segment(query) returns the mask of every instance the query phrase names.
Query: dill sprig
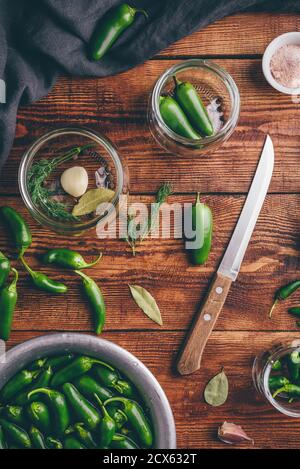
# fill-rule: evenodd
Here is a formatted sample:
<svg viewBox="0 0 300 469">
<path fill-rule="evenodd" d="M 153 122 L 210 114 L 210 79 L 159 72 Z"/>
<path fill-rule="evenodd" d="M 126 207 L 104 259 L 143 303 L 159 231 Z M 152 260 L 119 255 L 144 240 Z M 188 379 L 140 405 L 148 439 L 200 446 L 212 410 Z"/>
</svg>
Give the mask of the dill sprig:
<svg viewBox="0 0 300 469">
<path fill-rule="evenodd" d="M 66 210 L 66 207 L 63 203 L 52 200 L 50 191 L 44 186 L 45 181 L 50 175 L 56 167 L 78 155 L 83 151 L 93 145 L 89 144 L 81 147 L 75 147 L 65 154 L 61 156 L 51 159 L 42 159 L 34 163 L 31 167 L 28 173 L 28 190 L 34 204 L 40 206 L 46 212 L 48 216 L 55 218 L 63 219 L 69 221 L 75 221 L 79 218 L 74 216 Z"/>
<path fill-rule="evenodd" d="M 126 240 L 132 250 L 134 256 L 136 252 L 136 246 L 138 242 L 142 242 L 151 232 L 155 230 L 157 223 L 159 219 L 159 213 L 161 205 L 167 200 L 168 196 L 172 194 L 172 187 L 170 183 L 164 183 L 159 189 L 156 195 L 155 203 L 152 204 L 151 216 L 149 220 L 145 220 L 138 235 L 137 230 L 137 226 L 133 228 L 131 223 L 134 218 L 133 216 L 128 216 L 127 223 L 127 235 Z"/>
</svg>

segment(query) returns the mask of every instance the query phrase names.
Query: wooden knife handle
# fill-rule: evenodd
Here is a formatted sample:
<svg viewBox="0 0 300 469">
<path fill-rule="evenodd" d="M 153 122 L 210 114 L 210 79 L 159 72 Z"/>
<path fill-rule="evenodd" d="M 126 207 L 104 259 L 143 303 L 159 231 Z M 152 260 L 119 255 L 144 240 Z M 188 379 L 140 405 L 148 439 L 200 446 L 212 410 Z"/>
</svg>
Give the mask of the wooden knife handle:
<svg viewBox="0 0 300 469">
<path fill-rule="evenodd" d="M 231 286 L 232 280 L 217 273 L 213 281 L 207 296 L 199 312 L 198 313 L 189 333 L 179 360 L 177 366 L 178 371 L 182 375 L 191 374 L 200 368 L 202 355 L 208 339 L 213 329 L 224 304 Z"/>
</svg>

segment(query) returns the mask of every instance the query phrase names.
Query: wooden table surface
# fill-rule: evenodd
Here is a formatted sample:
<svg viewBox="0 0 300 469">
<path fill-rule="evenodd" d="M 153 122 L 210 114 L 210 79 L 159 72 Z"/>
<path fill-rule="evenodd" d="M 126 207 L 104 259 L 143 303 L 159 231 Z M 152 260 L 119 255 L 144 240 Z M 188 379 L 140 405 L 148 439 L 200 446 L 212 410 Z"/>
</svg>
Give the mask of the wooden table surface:
<svg viewBox="0 0 300 469">
<path fill-rule="evenodd" d="M 31 265 L 38 265 L 37 257 L 48 247 L 57 246 L 73 248 L 91 257 L 100 249 L 104 252 L 103 262 L 93 269 L 93 276 L 101 282 L 107 303 L 107 323 L 103 337 L 123 346 L 143 361 L 160 381 L 171 403 L 177 426 L 178 448 L 223 448 L 227 446 L 216 439 L 217 426 L 225 420 L 239 424 L 255 439 L 255 448 L 299 448 L 300 434 L 300 420 L 287 418 L 275 411 L 255 394 L 251 379 L 251 368 L 255 355 L 275 342 L 300 337 L 295 321 L 286 311 L 288 306 L 299 303 L 299 294 L 278 307 L 271 322 L 267 316 L 275 288 L 299 276 L 300 188 L 300 106 L 288 97 L 275 92 L 264 80 L 261 69 L 261 56 L 268 42 L 278 34 L 300 29 L 300 17 L 288 14 L 241 14 L 222 20 L 180 41 L 139 67 L 117 76 L 101 79 L 60 78 L 50 95 L 34 104 L 20 109 L 15 143 L 0 180 L 1 203 L 12 205 L 23 213 L 31 226 L 34 241 L 29 254 Z M 170 181 L 174 188 L 173 201 L 192 201 L 199 190 L 214 212 L 214 242 L 210 260 L 205 267 L 190 267 L 181 240 L 147 240 L 140 246 L 136 258 L 132 257 L 124 242 L 117 240 L 99 241 L 93 231 L 82 238 L 67 238 L 43 229 L 31 219 L 20 198 L 17 185 L 17 170 L 22 153 L 34 139 L 50 129 L 72 124 L 84 125 L 104 133 L 116 144 L 129 169 L 132 200 L 151 201 L 156 190 L 163 181 Z M 150 135 L 146 120 L 147 100 L 155 80 L 170 65 L 191 57 L 208 57 L 228 70 L 236 81 L 241 93 L 241 115 L 239 125 L 230 140 L 213 154 L 198 160 L 173 156 L 158 146 Z M 175 356 L 223 253 L 238 217 L 256 167 L 266 133 L 272 136 L 276 154 L 276 164 L 270 189 L 246 254 L 239 277 L 231 290 L 226 304 L 205 352 L 201 371 L 189 377 L 178 377 L 173 370 Z M 20 296 L 9 347 L 39 335 L 56 331 L 92 332 L 92 326 L 88 306 L 81 298 L 78 278 L 64 273 L 60 275 L 51 268 L 44 270 L 55 278 L 66 280 L 71 287 L 67 298 L 53 298 L 32 289 L 23 270 L 20 275 Z M 136 283 L 149 289 L 156 298 L 162 312 L 164 323 L 163 328 L 148 320 L 134 304 L 128 292 L 128 283 Z M 230 383 L 230 392 L 227 404 L 213 409 L 203 401 L 203 388 L 208 379 L 220 370 L 221 366 L 225 367 Z M 8 235 L 0 231 L 0 249 L 10 252 Z"/>
</svg>

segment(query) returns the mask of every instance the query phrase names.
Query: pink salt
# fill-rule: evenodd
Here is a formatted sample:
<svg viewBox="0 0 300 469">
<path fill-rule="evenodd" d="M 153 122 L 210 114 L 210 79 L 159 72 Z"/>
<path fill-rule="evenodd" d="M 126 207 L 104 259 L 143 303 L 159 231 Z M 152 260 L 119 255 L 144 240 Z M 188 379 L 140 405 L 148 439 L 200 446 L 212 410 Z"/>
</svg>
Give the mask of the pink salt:
<svg viewBox="0 0 300 469">
<path fill-rule="evenodd" d="M 300 88 L 300 46 L 295 44 L 288 44 L 279 48 L 272 56 L 270 64 L 271 72 L 274 78 L 277 82 L 283 86 L 290 88 Z"/>
</svg>

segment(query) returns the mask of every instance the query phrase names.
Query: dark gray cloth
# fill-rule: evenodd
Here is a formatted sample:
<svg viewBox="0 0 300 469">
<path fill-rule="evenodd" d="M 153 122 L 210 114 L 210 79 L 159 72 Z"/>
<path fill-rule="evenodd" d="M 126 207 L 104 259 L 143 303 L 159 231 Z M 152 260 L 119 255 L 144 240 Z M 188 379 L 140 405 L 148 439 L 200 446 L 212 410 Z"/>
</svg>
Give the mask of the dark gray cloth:
<svg viewBox="0 0 300 469">
<path fill-rule="evenodd" d="M 53 85 L 58 75 L 64 73 L 80 76 L 103 76 L 112 75 L 133 67 L 141 63 L 180 38 L 200 29 L 216 20 L 239 11 L 243 11 L 251 9 L 300 12 L 300 0 L 131 0 L 130 4 L 139 8 L 145 8 L 149 13 L 150 18 L 147 22 L 142 15 L 138 15 L 134 25 L 123 34 L 109 53 L 99 62 L 89 61 L 87 54 L 87 45 L 97 23 L 107 10 L 120 3 L 120 0 L 0 0 L 0 77 L 6 84 L 6 103 L 0 103 L 0 169 L 4 163 L 9 152 L 14 138 L 17 107 L 21 104 L 28 104 L 47 94 Z"/>
</svg>

